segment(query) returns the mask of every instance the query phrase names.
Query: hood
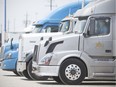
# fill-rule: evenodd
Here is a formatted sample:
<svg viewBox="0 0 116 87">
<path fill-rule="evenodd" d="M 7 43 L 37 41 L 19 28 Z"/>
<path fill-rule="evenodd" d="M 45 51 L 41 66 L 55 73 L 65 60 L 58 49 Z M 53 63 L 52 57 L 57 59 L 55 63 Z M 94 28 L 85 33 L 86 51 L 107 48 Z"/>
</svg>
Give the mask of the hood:
<svg viewBox="0 0 116 87">
<path fill-rule="evenodd" d="M 4 48 L 3 52 L 4 50 L 4 54 L 5 53 L 10 50 L 11 50 L 11 45 L 11 43 L 5 43 L 3 50 Z M 13 48 L 12 50 L 16 50 L 19 46 L 19 43 L 17 42 L 13 42 L 12 44 Z"/>
<path fill-rule="evenodd" d="M 15 50 L 16 51 L 11 50 L 9 51 L 7 51 L 4 56 L 4 59 L 8 59 L 9 58 L 9 54 L 10 54 L 10 58 L 18 58 L 18 49 L 17 51 Z"/>
<path fill-rule="evenodd" d="M 21 35 L 22 38 L 28 38 L 32 37 L 31 38 L 39 37 L 43 37 L 46 36 L 44 37 L 50 36 L 54 36 L 63 34 L 61 33 L 63 32 L 58 32 L 56 33 L 36 33 L 24 34 Z"/>
</svg>

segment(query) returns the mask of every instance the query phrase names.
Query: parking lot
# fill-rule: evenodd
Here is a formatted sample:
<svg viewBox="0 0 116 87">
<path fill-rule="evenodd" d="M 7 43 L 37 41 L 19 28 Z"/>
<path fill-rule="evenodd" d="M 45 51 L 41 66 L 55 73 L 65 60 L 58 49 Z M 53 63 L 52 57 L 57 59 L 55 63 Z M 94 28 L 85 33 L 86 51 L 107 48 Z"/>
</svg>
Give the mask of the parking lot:
<svg viewBox="0 0 116 87">
<path fill-rule="evenodd" d="M 24 77 L 21 77 L 17 76 L 13 73 L 8 71 L 4 71 L 0 69 L 0 87 L 99 87 L 97 86 L 102 87 L 116 87 L 116 81 L 82 81 L 84 82 L 80 85 L 72 85 L 74 86 L 70 85 L 59 84 L 56 82 L 51 80 L 47 81 L 35 81 L 29 80 Z"/>
</svg>

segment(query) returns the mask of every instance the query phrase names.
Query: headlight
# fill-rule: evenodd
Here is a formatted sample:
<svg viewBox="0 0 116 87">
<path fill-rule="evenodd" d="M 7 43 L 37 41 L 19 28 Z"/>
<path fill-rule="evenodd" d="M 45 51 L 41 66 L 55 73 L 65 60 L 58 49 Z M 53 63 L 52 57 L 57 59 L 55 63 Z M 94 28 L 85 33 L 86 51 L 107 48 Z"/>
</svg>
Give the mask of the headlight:
<svg viewBox="0 0 116 87">
<path fill-rule="evenodd" d="M 6 58 L 12 58 L 12 53 L 8 53 L 6 56 Z"/>
<path fill-rule="evenodd" d="M 53 55 L 54 54 L 50 53 L 46 55 L 41 59 L 40 64 L 41 65 L 49 65 Z"/>
</svg>

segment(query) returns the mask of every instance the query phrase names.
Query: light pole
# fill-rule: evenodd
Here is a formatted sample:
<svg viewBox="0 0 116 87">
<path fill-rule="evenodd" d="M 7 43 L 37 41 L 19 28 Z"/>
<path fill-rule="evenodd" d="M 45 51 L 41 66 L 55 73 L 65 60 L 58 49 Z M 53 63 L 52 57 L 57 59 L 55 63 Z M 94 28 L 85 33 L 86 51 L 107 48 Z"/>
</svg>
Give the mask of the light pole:
<svg viewBox="0 0 116 87">
<path fill-rule="evenodd" d="M 6 33 L 6 0 L 4 0 L 4 30 Z"/>
<path fill-rule="evenodd" d="M 82 9 L 85 5 L 85 0 L 82 0 Z"/>
<path fill-rule="evenodd" d="M 5 39 L 6 26 L 6 0 L 4 0 L 4 28 L 2 30 L 2 47 L 4 45 Z"/>
<path fill-rule="evenodd" d="M 52 3 L 56 0 L 49 0 L 49 5 L 45 5 L 50 8 L 50 11 L 54 10 L 53 9 L 53 7 L 57 7 L 58 6 L 53 4 L 55 3 Z"/>
<path fill-rule="evenodd" d="M 50 0 L 50 9 L 52 12 L 52 0 Z"/>
<path fill-rule="evenodd" d="M 29 26 L 28 25 L 28 13 L 26 11 L 26 16 L 25 23 L 25 27 Z"/>
</svg>

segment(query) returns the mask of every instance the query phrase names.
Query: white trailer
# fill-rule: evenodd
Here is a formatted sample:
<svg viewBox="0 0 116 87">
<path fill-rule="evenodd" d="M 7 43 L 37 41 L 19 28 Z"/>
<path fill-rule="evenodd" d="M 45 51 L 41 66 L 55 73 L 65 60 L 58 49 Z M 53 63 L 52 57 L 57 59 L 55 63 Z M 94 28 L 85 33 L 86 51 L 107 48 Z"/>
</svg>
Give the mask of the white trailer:
<svg viewBox="0 0 116 87">
<path fill-rule="evenodd" d="M 68 35 L 61 36 L 60 38 L 53 38 L 52 41 L 49 41 L 49 45 L 45 46 L 46 42 L 45 43 L 41 42 L 35 49 L 33 61 L 33 72 L 37 74 L 39 75 L 37 76 L 52 76 L 57 82 L 61 82 L 65 84 L 72 84 L 72 85 L 76 84 L 80 84 L 85 78 L 86 77 L 89 79 L 93 79 L 112 80 L 116 80 L 116 5 L 116 0 L 94 0 L 94 1 L 88 4 L 87 6 L 80 10 L 76 12 L 75 17 L 79 18 L 78 19 L 76 24 L 74 30 L 77 30 L 73 33 Z M 41 56 L 44 51 L 45 54 L 46 53 L 43 57 Z M 43 49 L 47 49 L 45 50 L 43 51 Z"/>
</svg>

